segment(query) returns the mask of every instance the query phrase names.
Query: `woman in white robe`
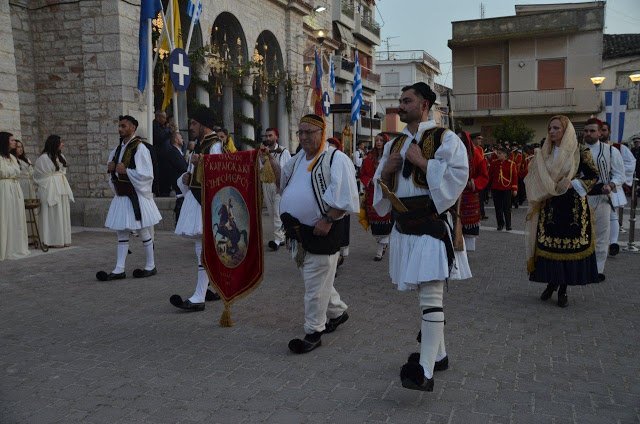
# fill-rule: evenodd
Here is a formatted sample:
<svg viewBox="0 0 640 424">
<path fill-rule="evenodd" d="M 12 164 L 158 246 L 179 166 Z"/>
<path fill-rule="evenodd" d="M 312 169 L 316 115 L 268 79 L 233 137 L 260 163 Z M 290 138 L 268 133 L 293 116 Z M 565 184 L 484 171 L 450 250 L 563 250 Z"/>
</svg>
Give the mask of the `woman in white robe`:
<svg viewBox="0 0 640 424">
<path fill-rule="evenodd" d="M 46 141 L 43 153 L 36 161 L 34 172 L 34 180 L 38 187 L 38 197 L 40 201 L 39 229 L 42 243 L 51 247 L 70 247 L 71 241 L 70 201 L 74 201 L 73 193 L 66 178 L 67 163 L 62 153 L 63 142 L 58 135 L 50 135 Z"/>
<path fill-rule="evenodd" d="M 5 132 L 0 132 L 0 261 L 7 259 L 18 259 L 29 254 L 24 202 L 22 191 L 17 180 L 20 173 L 20 167 L 16 158 L 9 151 L 15 147 L 15 141 L 12 134 Z"/>
<path fill-rule="evenodd" d="M 33 177 L 34 171 L 34 167 L 33 165 L 24 152 L 24 147 L 22 142 L 16 139 L 16 146 L 12 153 L 17 159 L 20 167 L 20 173 L 18 177 L 18 181 L 23 193 L 24 199 L 36 199 L 36 186 Z"/>
</svg>

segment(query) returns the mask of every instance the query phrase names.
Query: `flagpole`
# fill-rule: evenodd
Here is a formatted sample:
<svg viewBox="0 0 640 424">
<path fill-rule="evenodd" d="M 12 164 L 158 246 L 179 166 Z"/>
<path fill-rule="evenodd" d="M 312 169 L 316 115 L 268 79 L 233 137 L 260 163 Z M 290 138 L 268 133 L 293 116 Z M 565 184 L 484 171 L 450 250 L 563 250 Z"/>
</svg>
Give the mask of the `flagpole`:
<svg viewBox="0 0 640 424">
<path fill-rule="evenodd" d="M 152 129 L 153 125 L 153 66 L 150 65 L 153 63 L 152 25 L 152 19 L 148 18 L 147 29 L 148 27 L 147 46 L 147 86 L 147 141 L 153 145 Z"/>
<path fill-rule="evenodd" d="M 191 22 L 189 31 L 186 45 L 185 50 L 188 54 L 189 50 L 190 44 L 194 27 L 194 22 L 196 17 L 198 13 L 201 2 L 201 0 L 198 0 L 197 4 L 196 4 L 191 18 Z"/>
<path fill-rule="evenodd" d="M 173 1 L 169 1 L 169 16 L 171 20 L 171 30 L 169 38 L 170 54 L 172 53 L 175 48 L 174 41 L 176 34 L 175 32 L 176 30 L 174 23 L 175 23 L 175 12 L 173 5 Z M 179 123 L 178 112 L 177 90 L 173 86 L 172 95 L 172 107 L 173 113 L 174 123 Z M 171 74 L 171 68 L 168 73 Z M 165 24 L 166 26 L 166 19 Z"/>
</svg>

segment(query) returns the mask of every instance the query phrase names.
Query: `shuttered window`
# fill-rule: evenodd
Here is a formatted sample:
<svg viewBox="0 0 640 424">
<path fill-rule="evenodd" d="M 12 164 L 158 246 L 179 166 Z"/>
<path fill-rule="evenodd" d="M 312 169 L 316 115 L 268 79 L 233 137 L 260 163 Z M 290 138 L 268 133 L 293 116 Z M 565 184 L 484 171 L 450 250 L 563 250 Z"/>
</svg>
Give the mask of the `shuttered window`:
<svg viewBox="0 0 640 424">
<path fill-rule="evenodd" d="M 502 65 L 493 65 L 489 66 L 477 66 L 477 91 L 478 95 L 477 104 L 477 109 L 492 109 L 501 107 L 502 75 Z"/>
<path fill-rule="evenodd" d="M 554 59 L 550 60 L 538 60 L 538 90 L 548 90 L 565 88 L 565 59 Z"/>
</svg>

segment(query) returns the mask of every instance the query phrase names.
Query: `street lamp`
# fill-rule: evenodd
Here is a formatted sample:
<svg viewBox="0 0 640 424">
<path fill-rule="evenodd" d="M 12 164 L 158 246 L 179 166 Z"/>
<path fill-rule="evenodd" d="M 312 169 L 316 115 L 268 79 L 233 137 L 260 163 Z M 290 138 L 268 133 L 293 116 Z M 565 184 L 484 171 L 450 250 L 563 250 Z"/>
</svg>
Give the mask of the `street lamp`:
<svg viewBox="0 0 640 424">
<path fill-rule="evenodd" d="M 640 83 L 640 71 L 633 71 L 629 76 L 630 80 L 635 84 L 636 84 Z"/>
<path fill-rule="evenodd" d="M 324 41 L 328 36 L 328 30 L 324 29 L 316 29 L 314 32 L 314 34 L 316 38 L 320 43 L 322 45 Z"/>
<path fill-rule="evenodd" d="M 606 78 L 605 76 L 599 75 L 597 76 L 591 77 L 590 79 L 596 88 L 597 91 L 599 87 Z"/>
<path fill-rule="evenodd" d="M 326 7 L 324 6 L 318 6 L 313 9 L 316 13 L 322 12 L 326 10 Z"/>
</svg>

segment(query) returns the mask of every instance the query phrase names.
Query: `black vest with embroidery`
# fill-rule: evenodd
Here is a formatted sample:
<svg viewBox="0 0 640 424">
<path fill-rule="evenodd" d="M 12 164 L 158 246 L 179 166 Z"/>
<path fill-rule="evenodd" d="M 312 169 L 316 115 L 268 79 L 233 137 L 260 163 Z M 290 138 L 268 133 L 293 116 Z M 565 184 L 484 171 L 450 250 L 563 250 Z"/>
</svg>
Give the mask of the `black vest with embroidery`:
<svg viewBox="0 0 640 424">
<path fill-rule="evenodd" d="M 422 136 L 417 144 L 421 151 L 424 158 L 429 160 L 434 158 L 435 153 L 442 143 L 443 138 L 448 129 L 441 127 L 434 127 L 424 131 Z M 411 178 L 415 186 L 421 188 L 428 189 L 428 184 L 426 174 L 418 167 L 414 165 Z M 390 150 L 390 154 L 400 152 L 408 136 L 404 134 L 393 140 Z M 389 189 L 396 193 L 398 186 L 398 177 L 402 170 L 398 170 L 395 174 Z"/>
<path fill-rule="evenodd" d="M 135 136 L 124 146 L 125 150 L 123 154 L 122 159 L 118 161 L 123 147 L 122 142 L 117 148 L 112 159 L 115 163 L 123 163 L 127 169 L 136 169 L 135 155 L 139 146 L 143 141 L 142 137 Z M 124 175 L 117 174 L 115 170 L 111 172 L 111 176 L 117 195 L 122 196 L 126 196 L 135 193 L 135 189 L 129 178 L 126 174 Z"/>
<path fill-rule="evenodd" d="M 192 193 L 198 202 L 201 203 L 202 185 L 202 181 L 204 177 L 204 162 L 201 156 L 199 163 L 193 170 L 190 181 L 189 186 Z M 209 152 L 212 146 L 220 140 L 215 133 L 211 133 L 203 138 L 202 142 L 199 141 L 194 150 L 194 153 L 200 155 L 204 152 Z"/>
</svg>

